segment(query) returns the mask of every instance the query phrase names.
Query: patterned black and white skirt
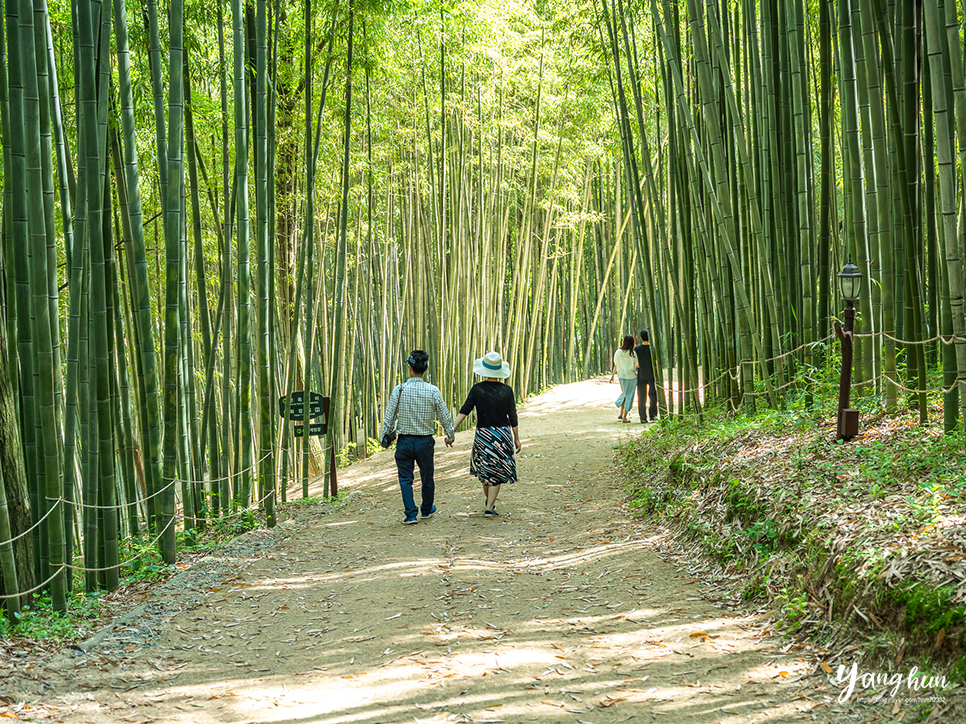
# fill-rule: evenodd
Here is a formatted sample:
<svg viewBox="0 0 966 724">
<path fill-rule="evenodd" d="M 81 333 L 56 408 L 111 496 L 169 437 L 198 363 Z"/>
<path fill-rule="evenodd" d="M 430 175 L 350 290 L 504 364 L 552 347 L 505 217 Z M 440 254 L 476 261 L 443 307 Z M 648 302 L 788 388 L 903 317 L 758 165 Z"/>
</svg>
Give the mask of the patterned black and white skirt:
<svg viewBox="0 0 966 724">
<path fill-rule="evenodd" d="M 514 452 L 515 448 L 511 426 L 492 428 L 477 428 L 470 461 L 470 474 L 479 478 L 482 483 L 488 485 L 497 485 L 514 483 L 517 479 Z"/>
</svg>

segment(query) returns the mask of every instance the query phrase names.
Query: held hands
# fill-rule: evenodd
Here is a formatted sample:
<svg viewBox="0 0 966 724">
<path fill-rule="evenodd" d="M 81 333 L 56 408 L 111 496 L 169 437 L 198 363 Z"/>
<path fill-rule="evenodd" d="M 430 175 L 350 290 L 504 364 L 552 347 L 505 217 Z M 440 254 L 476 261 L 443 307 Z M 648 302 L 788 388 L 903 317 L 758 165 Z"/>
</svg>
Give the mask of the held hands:
<svg viewBox="0 0 966 724">
<path fill-rule="evenodd" d="M 446 447 L 453 447 L 454 445 L 455 439 L 453 440 L 447 439 L 449 438 L 444 438 L 445 443 Z"/>
</svg>

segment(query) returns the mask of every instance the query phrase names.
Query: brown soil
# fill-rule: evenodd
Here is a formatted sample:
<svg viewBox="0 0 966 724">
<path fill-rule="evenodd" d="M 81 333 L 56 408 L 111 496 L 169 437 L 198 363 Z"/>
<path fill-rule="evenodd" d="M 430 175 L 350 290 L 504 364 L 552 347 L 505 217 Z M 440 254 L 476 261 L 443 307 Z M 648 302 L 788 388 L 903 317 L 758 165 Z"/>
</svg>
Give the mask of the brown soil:
<svg viewBox="0 0 966 724">
<path fill-rule="evenodd" d="M 2 690 L 6 717 L 77 723 L 136 722 L 245 722 L 297 724 L 431 722 L 795 722 L 882 721 L 884 714 L 851 702 L 841 706 L 835 699 L 840 690 L 804 651 L 784 640 L 760 635 L 768 623 L 756 613 L 729 609 L 708 585 L 657 553 L 665 534 L 627 516 L 612 453 L 621 436 L 647 432 L 639 423 L 620 424 L 613 403 L 618 387 L 600 379 L 556 388 L 528 402 L 519 415 L 524 449 L 517 463 L 521 481 L 500 492 L 498 519 L 484 519 L 482 490 L 467 469 L 473 431 L 460 432 L 453 450 L 437 442 L 437 516 L 405 527 L 392 455 L 382 452 L 341 472 L 340 484 L 355 495 L 329 515 L 299 515 L 280 526 L 285 534 L 257 558 L 236 561 L 234 572 L 190 609 L 173 617 L 156 645 L 130 652 L 125 660 L 103 653 L 62 658 L 31 675 L 54 688 Z M 910 704 L 886 711 L 911 715 Z"/>
</svg>

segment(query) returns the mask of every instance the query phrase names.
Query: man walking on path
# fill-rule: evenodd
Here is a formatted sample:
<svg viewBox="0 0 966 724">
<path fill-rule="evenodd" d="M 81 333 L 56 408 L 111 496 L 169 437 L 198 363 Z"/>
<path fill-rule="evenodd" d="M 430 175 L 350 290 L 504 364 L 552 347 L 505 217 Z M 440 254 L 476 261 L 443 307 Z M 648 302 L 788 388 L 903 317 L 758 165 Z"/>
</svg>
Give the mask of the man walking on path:
<svg viewBox="0 0 966 724">
<path fill-rule="evenodd" d="M 638 359 L 637 380 L 638 405 L 641 423 L 656 421 L 658 412 L 657 395 L 655 383 L 655 378 L 651 354 L 649 346 L 649 332 L 645 329 L 640 332 L 641 343 L 634 349 Z M 648 401 L 647 415 L 645 415 L 645 395 Z"/>
<path fill-rule="evenodd" d="M 455 431 L 450 413 L 437 387 L 424 381 L 423 377 L 428 367 L 428 354 L 421 350 L 414 350 L 406 361 L 409 372 L 409 379 L 395 387 L 388 401 L 381 438 L 385 437 L 394 431 L 398 432 L 395 457 L 405 513 L 404 525 L 417 524 L 417 512 L 424 519 L 430 518 L 436 511 L 434 503 L 434 475 L 435 421 L 439 421 L 445 430 L 447 442 L 451 443 L 455 438 Z M 415 503 L 413 489 L 414 463 L 420 469 L 422 501 L 418 509 Z"/>
</svg>

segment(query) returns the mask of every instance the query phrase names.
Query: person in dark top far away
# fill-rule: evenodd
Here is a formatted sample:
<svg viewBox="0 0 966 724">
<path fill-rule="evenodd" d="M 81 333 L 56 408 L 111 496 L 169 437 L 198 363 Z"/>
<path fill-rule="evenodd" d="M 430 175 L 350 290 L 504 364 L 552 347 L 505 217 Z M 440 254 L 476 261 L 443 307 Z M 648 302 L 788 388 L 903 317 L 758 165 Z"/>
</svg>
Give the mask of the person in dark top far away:
<svg viewBox="0 0 966 724">
<path fill-rule="evenodd" d="M 653 365 L 649 344 L 648 330 L 644 329 L 640 332 L 641 343 L 634 349 L 638 359 L 637 380 L 640 419 L 642 423 L 652 422 L 656 420 L 658 413 L 657 395 Z M 645 414 L 645 394 L 648 400 L 647 416 Z"/>
<path fill-rule="evenodd" d="M 519 434 L 514 392 L 510 386 L 503 381 L 511 375 L 509 366 L 497 352 L 490 352 L 476 361 L 472 371 L 484 379 L 472 387 L 454 422 L 456 429 L 475 408 L 477 412 L 477 428 L 470 463 L 470 473 L 480 479 L 486 499 L 484 518 L 494 518 L 500 516 L 495 510 L 495 502 L 502 485 L 516 482 L 517 478 L 514 454 L 522 450 Z M 448 439 L 446 445 L 452 446 Z"/>
<path fill-rule="evenodd" d="M 421 517 L 426 520 L 436 514 L 434 476 L 435 421 L 440 421 L 446 433 L 446 442 L 449 446 L 456 437 L 449 410 L 443 400 L 440 389 L 422 379 L 428 367 L 429 357 L 425 351 L 414 349 L 406 361 L 409 374 L 407 381 L 396 386 L 388 401 L 381 437 L 386 440 L 393 431 L 398 431 L 395 453 L 398 475 L 404 507 L 404 525 L 417 524 L 417 513 L 421 512 Z M 414 470 L 415 465 L 419 466 L 421 481 L 421 506 L 417 507 L 413 492 Z"/>
</svg>

